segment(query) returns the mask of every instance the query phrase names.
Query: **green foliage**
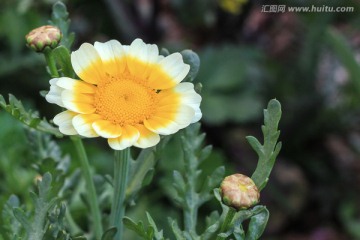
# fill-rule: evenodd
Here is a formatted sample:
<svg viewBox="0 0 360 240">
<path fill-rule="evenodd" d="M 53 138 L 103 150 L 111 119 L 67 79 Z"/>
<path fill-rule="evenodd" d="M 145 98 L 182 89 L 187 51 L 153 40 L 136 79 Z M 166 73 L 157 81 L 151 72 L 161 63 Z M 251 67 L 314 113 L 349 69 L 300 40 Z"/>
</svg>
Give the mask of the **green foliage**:
<svg viewBox="0 0 360 240">
<path fill-rule="evenodd" d="M 2 227 L 1 225 L 2 230 L 0 233 L 4 238 L 7 236 L 13 236 L 13 240 L 18 239 L 22 235 L 21 230 L 21 226 L 20 222 L 16 220 L 15 215 L 12 209 L 19 208 L 20 204 L 19 198 L 15 195 L 11 195 L 10 197 L 3 208 L 1 217 L 2 219 Z"/>
<path fill-rule="evenodd" d="M 247 139 L 249 143 L 255 151 L 259 157 L 257 166 L 251 178 L 254 182 L 260 191 L 266 186 L 270 174 L 274 164 L 277 156 L 281 149 L 281 142 L 277 143 L 280 133 L 278 130 L 278 126 L 281 116 L 281 104 L 276 100 L 274 99 L 269 101 L 267 109 L 264 110 L 264 125 L 262 126 L 262 130 L 264 137 L 264 141 L 263 146 L 256 138 L 252 136 L 248 136 Z"/>
<path fill-rule="evenodd" d="M 142 239 L 149 240 L 154 240 L 152 239 L 161 240 L 165 240 L 162 229 L 159 231 L 154 221 L 148 212 L 147 214 L 146 212 L 148 222 L 149 224 L 146 230 L 142 221 L 140 221 L 136 223 L 132 220 L 126 216 L 123 220 L 125 226 L 129 229 L 137 233 Z"/>
<path fill-rule="evenodd" d="M 136 160 L 131 160 L 130 165 L 130 169 L 128 186 L 126 192 L 126 197 L 128 200 L 134 200 L 136 195 L 143 187 L 148 185 L 151 181 L 153 177 L 154 171 L 154 167 L 156 163 L 155 153 L 154 152 L 154 148 L 149 148 L 147 149 L 143 149 L 140 153 Z"/>
<path fill-rule="evenodd" d="M 16 97 L 11 94 L 9 94 L 9 102 L 8 104 L 2 95 L 0 95 L 0 107 L 2 108 L 9 113 L 15 118 L 21 122 L 25 125 L 29 127 L 40 131 L 43 132 L 52 134 L 58 137 L 61 137 L 62 135 L 57 128 L 53 127 L 46 119 L 41 119 L 36 111 L 28 110 L 26 110 L 21 101 L 19 101 Z"/>
<path fill-rule="evenodd" d="M 71 238 L 65 223 L 66 207 L 65 202 L 60 202 L 60 200 L 68 199 L 74 188 L 78 182 L 78 175 L 76 171 L 71 177 L 69 171 L 70 158 L 63 155 L 58 145 L 48 135 L 32 129 L 27 129 L 27 135 L 29 147 L 31 151 L 27 158 L 36 159 L 36 163 L 32 165 L 38 174 L 37 183 L 38 193 L 30 192 L 30 196 L 34 209 L 27 210 L 21 205 L 17 196 L 11 196 L 3 208 L 2 220 L 3 224 L 2 228 L 5 229 L 3 236 L 6 240 L 10 236 L 16 235 L 20 238 L 33 239 L 40 239 L 69 240 L 78 238 Z"/>
<path fill-rule="evenodd" d="M 59 1 L 53 5 L 52 19 L 50 22 L 50 24 L 58 27 L 61 31 L 63 35 L 63 37 L 61 41 L 61 45 L 65 46 L 68 49 L 70 49 L 74 40 L 75 36 L 74 33 L 69 33 L 69 29 L 70 21 L 68 17 L 69 15 L 66 6 L 61 2 Z"/>
<path fill-rule="evenodd" d="M 59 46 L 53 50 L 52 51 L 51 53 L 54 57 L 56 62 L 59 67 L 58 71 L 61 76 L 65 76 L 67 77 L 74 78 L 75 76 L 74 71 L 72 67 L 69 50 L 65 47 L 63 46 Z"/>
<path fill-rule="evenodd" d="M 360 95 L 360 67 L 357 61 L 356 56 L 354 56 L 353 51 L 349 45 L 347 41 L 340 33 L 333 29 L 327 27 L 326 32 L 326 36 L 325 38 L 327 43 L 336 55 L 347 69 L 350 75 L 350 83 L 356 91 L 356 96 Z"/>
<path fill-rule="evenodd" d="M 101 240 L 113 240 L 115 235 L 116 235 L 117 231 L 116 227 L 112 227 L 110 228 L 105 231 L 104 232 L 101 238 Z"/>
<path fill-rule="evenodd" d="M 20 222 L 22 226 L 25 230 L 25 234 L 27 238 L 32 240 L 39 239 L 43 239 L 44 235 L 45 235 L 46 231 L 45 223 L 48 212 L 58 202 L 59 198 L 53 198 L 50 193 L 51 189 L 52 177 L 50 173 L 45 173 L 41 180 L 38 180 L 38 194 L 32 193 L 31 194 L 35 208 L 34 211 L 33 218 L 30 219 L 24 211 L 23 209 L 19 208 L 14 208 L 14 215 L 16 219 Z"/>
<path fill-rule="evenodd" d="M 201 106 L 203 114 L 203 121 L 209 124 L 218 125 L 228 122 L 241 123 L 245 123 L 257 119 L 260 115 L 263 104 L 263 98 L 261 94 L 260 79 L 262 82 L 267 79 L 266 71 L 261 64 L 264 58 L 259 51 L 243 47 L 229 46 L 225 46 L 221 48 L 207 48 L 199 53 L 201 60 L 201 68 L 197 77 L 197 81 L 201 83 L 204 87 L 201 93 L 203 100 Z"/>
<path fill-rule="evenodd" d="M 190 126 L 183 131 L 181 137 L 184 156 L 184 168 L 182 173 L 175 171 L 173 175 L 174 181 L 174 187 L 177 193 L 174 197 L 174 199 L 182 209 L 184 213 L 184 223 L 185 229 L 191 236 L 196 236 L 197 212 L 200 206 L 212 198 L 210 191 L 219 184 L 224 176 L 225 168 L 221 166 L 214 170 L 213 173 L 208 176 L 201 188 L 196 185 L 200 179 L 201 170 L 199 168 L 200 164 L 208 157 L 211 151 L 211 146 L 202 147 L 205 137 L 205 133 L 199 134 L 200 124 L 197 123 Z"/>
<path fill-rule="evenodd" d="M 251 209 L 241 210 L 235 213 L 234 209 L 223 204 L 220 194 L 219 189 L 214 189 L 214 195 L 221 205 L 222 209 L 222 213 L 220 219 L 216 220 L 223 223 L 223 227 L 217 235 L 216 240 L 226 239 L 233 235 L 235 239 L 244 240 L 256 240 L 260 238 L 266 226 L 269 217 L 269 213 L 265 206 L 258 205 Z M 250 218 L 250 221 L 247 232 L 243 229 L 242 223 Z M 213 226 L 218 226 L 220 223 L 214 223 Z M 230 215 L 230 221 L 228 220 Z M 210 237 L 205 239 L 211 239 Z"/>
<path fill-rule="evenodd" d="M 174 188 L 170 196 L 177 205 L 182 209 L 184 216 L 184 231 L 181 231 L 177 224 L 173 219 L 168 219 L 174 233 L 177 237 L 177 239 L 187 238 L 191 238 L 195 239 L 199 237 L 196 230 L 198 214 L 198 210 L 205 202 L 209 201 L 212 197 L 210 193 L 214 187 L 218 186 L 224 175 L 224 167 L 220 166 L 207 176 L 202 185 L 199 185 L 203 178 L 199 167 L 208 157 L 211 151 L 212 147 L 210 146 L 203 147 L 203 142 L 206 134 L 200 133 L 200 124 L 196 123 L 183 130 L 181 133 L 181 140 L 183 152 L 183 157 L 184 167 L 181 171 L 175 170 L 173 173 L 173 186 Z"/>
</svg>

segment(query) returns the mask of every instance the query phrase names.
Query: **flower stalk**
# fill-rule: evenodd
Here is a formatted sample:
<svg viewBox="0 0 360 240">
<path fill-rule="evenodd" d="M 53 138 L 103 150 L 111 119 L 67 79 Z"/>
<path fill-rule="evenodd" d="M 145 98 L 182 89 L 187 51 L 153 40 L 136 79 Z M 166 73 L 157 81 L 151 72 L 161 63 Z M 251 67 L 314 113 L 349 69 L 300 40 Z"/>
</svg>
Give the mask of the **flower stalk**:
<svg viewBox="0 0 360 240">
<path fill-rule="evenodd" d="M 113 198 L 112 205 L 110 220 L 111 225 L 117 228 L 117 232 L 115 236 L 114 240 L 121 240 L 123 235 L 123 222 L 122 220 L 124 216 L 126 207 L 125 200 L 129 169 L 131 156 L 130 155 L 130 147 L 120 151 L 115 151 L 114 168 L 114 194 Z"/>
<path fill-rule="evenodd" d="M 89 198 L 90 208 L 92 216 L 96 239 L 101 239 L 102 233 L 103 232 L 101 220 L 101 215 L 96 192 L 91 172 L 89 163 L 85 149 L 82 142 L 81 138 L 77 136 L 76 136 L 71 137 L 71 138 L 76 148 L 80 161 L 83 174 L 84 177 L 86 182 L 87 192 Z"/>
<path fill-rule="evenodd" d="M 226 231 L 232 224 L 233 219 L 236 213 L 236 210 L 234 208 L 230 207 L 227 212 L 224 220 L 221 226 L 220 232 L 226 232 Z M 221 240 L 226 239 L 223 237 L 217 236 L 216 240 Z"/>
<path fill-rule="evenodd" d="M 53 56 L 52 51 L 50 48 L 46 48 L 44 51 L 44 55 L 48 66 L 49 71 L 51 75 L 51 77 L 59 77 L 59 73 L 58 73 L 55 61 Z"/>
</svg>

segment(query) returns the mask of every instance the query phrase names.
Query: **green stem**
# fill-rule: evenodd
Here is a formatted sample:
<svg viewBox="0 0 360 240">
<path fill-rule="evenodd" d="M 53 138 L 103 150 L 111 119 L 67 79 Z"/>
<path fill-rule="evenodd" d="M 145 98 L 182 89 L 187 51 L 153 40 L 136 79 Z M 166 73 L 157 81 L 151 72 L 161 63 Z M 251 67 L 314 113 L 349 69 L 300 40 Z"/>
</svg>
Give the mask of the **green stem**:
<svg viewBox="0 0 360 240">
<path fill-rule="evenodd" d="M 189 233 L 197 235 L 196 234 L 196 228 L 197 220 L 198 208 L 195 204 L 191 203 L 192 204 L 187 204 L 186 208 L 184 210 L 184 221 L 185 231 L 189 232 Z M 192 199 L 194 199 L 194 192 L 192 191 L 188 191 L 190 192 L 187 192 L 189 197 Z"/>
<path fill-rule="evenodd" d="M 96 239 L 101 239 L 102 234 L 103 230 L 102 231 L 101 215 L 100 211 L 96 192 L 92 176 L 88 159 L 81 138 L 77 136 L 75 136 L 71 138 L 73 141 L 75 146 L 78 153 L 81 164 L 82 170 L 86 183 L 88 198 L 89 198 L 90 208 L 95 229 L 95 235 Z"/>
<path fill-rule="evenodd" d="M 52 51 L 51 49 L 47 48 L 44 52 L 45 58 L 51 74 L 51 77 L 59 77 L 59 73 L 58 73 L 55 61 L 53 56 Z"/>
<path fill-rule="evenodd" d="M 114 168 L 114 195 L 112 205 L 110 220 L 111 225 L 117 227 L 117 233 L 114 240 L 121 240 L 123 236 L 123 224 L 122 220 L 124 216 L 126 207 L 125 200 L 126 190 L 128 178 L 129 168 L 131 155 L 130 157 L 130 148 L 127 148 L 121 151 L 115 151 Z"/>
<path fill-rule="evenodd" d="M 230 207 L 222 224 L 220 231 L 220 233 L 222 233 L 229 229 L 229 226 L 231 226 L 231 223 L 236 213 L 236 211 L 235 209 Z M 221 240 L 225 239 L 225 238 L 217 236 L 216 240 Z"/>
</svg>

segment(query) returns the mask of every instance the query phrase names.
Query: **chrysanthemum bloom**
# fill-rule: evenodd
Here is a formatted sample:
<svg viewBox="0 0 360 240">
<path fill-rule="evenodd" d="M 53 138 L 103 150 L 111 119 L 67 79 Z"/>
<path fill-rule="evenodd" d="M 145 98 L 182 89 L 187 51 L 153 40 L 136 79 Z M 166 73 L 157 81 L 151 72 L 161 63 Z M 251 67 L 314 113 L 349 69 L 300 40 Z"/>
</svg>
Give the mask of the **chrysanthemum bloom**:
<svg viewBox="0 0 360 240">
<path fill-rule="evenodd" d="M 221 184 L 220 188 L 222 196 L 224 203 L 237 209 L 246 209 L 258 203 L 260 196 L 258 189 L 252 179 L 244 175 L 240 174 L 233 174 L 225 178 Z"/>
<path fill-rule="evenodd" d="M 51 88 L 46 97 L 48 102 L 56 104 L 67 109 L 54 117 L 54 122 L 62 133 L 68 135 L 74 135 L 78 134 L 85 137 L 106 137 L 111 148 L 121 150 L 131 146 L 146 148 L 156 145 L 160 140 L 159 134 L 164 135 L 172 134 L 194 122 L 198 121 L 202 115 L 200 109 L 201 96 L 194 91 L 194 84 L 187 82 L 181 83 L 188 73 L 190 69 L 189 65 L 185 64 L 180 53 L 174 53 L 166 57 L 160 55 L 156 45 L 145 44 L 141 39 L 135 39 L 130 46 L 121 45 L 116 39 L 103 43 L 97 42 L 93 45 L 85 43 L 76 51 L 71 54 L 71 60 L 74 70 L 81 80 L 77 80 L 65 77 L 50 79 Z"/>
</svg>

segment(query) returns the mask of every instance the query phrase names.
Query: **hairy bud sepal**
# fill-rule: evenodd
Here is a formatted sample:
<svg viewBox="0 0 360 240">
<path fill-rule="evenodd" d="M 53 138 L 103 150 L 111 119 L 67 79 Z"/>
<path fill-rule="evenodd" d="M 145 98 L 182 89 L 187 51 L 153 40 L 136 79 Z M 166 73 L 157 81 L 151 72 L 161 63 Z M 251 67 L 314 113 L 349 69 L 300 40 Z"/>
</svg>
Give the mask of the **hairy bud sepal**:
<svg viewBox="0 0 360 240">
<path fill-rule="evenodd" d="M 247 209 L 255 205 L 259 202 L 260 196 L 258 189 L 252 179 L 242 174 L 233 174 L 225 178 L 221 184 L 220 189 L 221 194 L 223 202 L 227 205 L 232 207 L 238 210 Z"/>
</svg>

